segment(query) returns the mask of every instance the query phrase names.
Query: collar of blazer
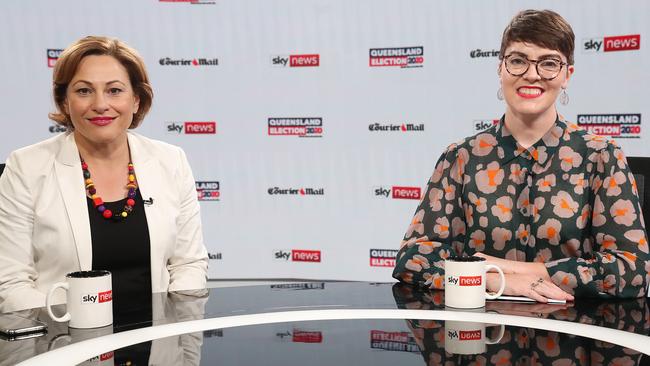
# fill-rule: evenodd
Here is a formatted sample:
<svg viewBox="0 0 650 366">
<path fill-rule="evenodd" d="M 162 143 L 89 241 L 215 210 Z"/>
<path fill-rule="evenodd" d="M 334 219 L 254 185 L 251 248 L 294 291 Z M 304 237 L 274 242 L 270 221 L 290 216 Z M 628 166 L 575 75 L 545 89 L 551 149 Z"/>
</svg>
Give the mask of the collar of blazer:
<svg viewBox="0 0 650 366">
<path fill-rule="evenodd" d="M 71 227 L 77 250 L 80 270 L 90 270 L 92 266 L 92 243 L 89 216 L 86 200 L 86 193 L 78 148 L 75 142 L 73 133 L 66 133 L 62 138 L 62 144 L 56 156 L 54 165 L 55 173 Z M 160 178 L 156 168 L 154 154 L 141 136 L 129 131 L 127 136 L 132 160 L 137 176 L 139 189 L 143 197 L 152 197 L 157 194 L 155 182 Z M 151 243 L 155 239 L 152 230 L 149 210 L 147 213 Z"/>
</svg>

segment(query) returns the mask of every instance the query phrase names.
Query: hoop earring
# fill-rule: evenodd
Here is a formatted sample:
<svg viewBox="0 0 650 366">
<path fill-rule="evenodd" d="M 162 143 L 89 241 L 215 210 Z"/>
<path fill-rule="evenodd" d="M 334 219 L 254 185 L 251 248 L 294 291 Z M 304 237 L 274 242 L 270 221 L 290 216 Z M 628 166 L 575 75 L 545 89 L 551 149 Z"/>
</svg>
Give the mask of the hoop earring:
<svg viewBox="0 0 650 366">
<path fill-rule="evenodd" d="M 568 105 L 569 101 L 569 97 L 566 91 L 566 89 L 563 89 L 562 93 L 560 95 L 560 103 L 564 106 Z"/>
<path fill-rule="evenodd" d="M 502 88 L 500 87 L 497 92 L 497 99 L 502 101 L 503 99 L 504 101 L 504 97 Z"/>
</svg>

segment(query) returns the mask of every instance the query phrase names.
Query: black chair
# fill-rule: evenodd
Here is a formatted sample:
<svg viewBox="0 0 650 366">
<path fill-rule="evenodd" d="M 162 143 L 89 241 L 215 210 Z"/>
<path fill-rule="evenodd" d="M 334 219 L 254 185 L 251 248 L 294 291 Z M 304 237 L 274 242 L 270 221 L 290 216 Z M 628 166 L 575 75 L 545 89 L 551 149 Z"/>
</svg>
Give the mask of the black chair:
<svg viewBox="0 0 650 366">
<path fill-rule="evenodd" d="M 650 219 L 650 157 L 628 157 L 627 159 L 630 169 L 634 175 L 639 193 L 640 200 L 646 228 L 647 231 L 649 229 Z"/>
<path fill-rule="evenodd" d="M 0 176 L 1 176 L 5 167 L 5 164 L 0 164 Z"/>
</svg>

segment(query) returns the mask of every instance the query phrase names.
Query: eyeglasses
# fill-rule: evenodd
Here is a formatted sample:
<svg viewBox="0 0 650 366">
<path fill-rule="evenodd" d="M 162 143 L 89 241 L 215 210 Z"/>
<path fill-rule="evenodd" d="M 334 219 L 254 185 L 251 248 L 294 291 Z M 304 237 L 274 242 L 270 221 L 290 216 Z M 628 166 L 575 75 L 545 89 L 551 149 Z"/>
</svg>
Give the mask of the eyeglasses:
<svg viewBox="0 0 650 366">
<path fill-rule="evenodd" d="M 506 70 L 513 76 L 523 76 L 528 70 L 531 63 L 534 63 L 538 74 L 542 78 L 546 80 L 552 80 L 558 76 L 563 66 L 568 65 L 567 63 L 553 58 L 547 58 L 540 60 L 530 60 L 523 56 L 516 54 L 511 54 L 504 57 L 504 62 Z"/>
</svg>

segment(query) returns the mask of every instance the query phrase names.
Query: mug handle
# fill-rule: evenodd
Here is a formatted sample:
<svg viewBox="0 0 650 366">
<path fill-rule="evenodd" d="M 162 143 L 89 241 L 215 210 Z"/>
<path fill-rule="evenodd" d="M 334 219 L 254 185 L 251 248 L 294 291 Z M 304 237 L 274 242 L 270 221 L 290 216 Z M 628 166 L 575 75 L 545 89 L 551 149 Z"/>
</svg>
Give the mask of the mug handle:
<svg viewBox="0 0 650 366">
<path fill-rule="evenodd" d="M 485 266 L 486 272 L 490 269 L 495 269 L 499 273 L 501 280 L 501 284 L 499 290 L 496 294 L 492 295 L 486 293 L 486 299 L 492 300 L 497 298 L 502 295 L 505 289 L 505 276 L 503 272 L 498 266 L 492 264 L 488 264 Z"/>
<path fill-rule="evenodd" d="M 489 345 L 495 344 L 500 342 L 504 335 L 505 330 L 505 326 L 503 324 L 497 325 L 501 328 L 498 335 L 495 340 L 488 338 L 485 343 Z"/>
<path fill-rule="evenodd" d="M 71 316 L 69 312 L 65 312 L 67 313 L 61 317 L 58 317 L 54 315 L 51 309 L 51 302 L 54 291 L 58 288 L 62 288 L 68 291 L 69 289 L 69 284 L 66 282 L 59 282 L 54 284 L 52 288 L 50 289 L 46 298 L 46 305 L 47 311 L 50 317 L 54 320 L 58 322 L 65 322 L 70 320 Z"/>
</svg>

